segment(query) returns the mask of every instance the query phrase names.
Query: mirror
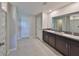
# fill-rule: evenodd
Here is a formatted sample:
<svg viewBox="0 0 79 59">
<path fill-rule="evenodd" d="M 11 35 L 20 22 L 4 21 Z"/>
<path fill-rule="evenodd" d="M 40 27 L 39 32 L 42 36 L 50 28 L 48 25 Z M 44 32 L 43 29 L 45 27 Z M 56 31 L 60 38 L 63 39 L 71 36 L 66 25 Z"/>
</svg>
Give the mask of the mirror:
<svg viewBox="0 0 79 59">
<path fill-rule="evenodd" d="M 75 13 L 73 14 L 69 14 L 61 16 L 55 17 L 52 18 L 52 29 L 54 29 L 54 30 L 68 33 L 72 34 L 73 33 L 79 35 L 79 13 Z"/>
</svg>

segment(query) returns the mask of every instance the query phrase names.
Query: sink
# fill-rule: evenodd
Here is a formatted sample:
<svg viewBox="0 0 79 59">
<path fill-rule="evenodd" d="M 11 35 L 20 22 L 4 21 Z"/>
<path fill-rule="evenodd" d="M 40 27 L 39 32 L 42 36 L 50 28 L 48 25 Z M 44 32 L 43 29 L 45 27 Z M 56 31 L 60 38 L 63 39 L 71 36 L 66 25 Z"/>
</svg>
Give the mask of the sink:
<svg viewBox="0 0 79 59">
<path fill-rule="evenodd" d="M 79 36 L 79 33 L 73 33 L 74 36 Z"/>
</svg>

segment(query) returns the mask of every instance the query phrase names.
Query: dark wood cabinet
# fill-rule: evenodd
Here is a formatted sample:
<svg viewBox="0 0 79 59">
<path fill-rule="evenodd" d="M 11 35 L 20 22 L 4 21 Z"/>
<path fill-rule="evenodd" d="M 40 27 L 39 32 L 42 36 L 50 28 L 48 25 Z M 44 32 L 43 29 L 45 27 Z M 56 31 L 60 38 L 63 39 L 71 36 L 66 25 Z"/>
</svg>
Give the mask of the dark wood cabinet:
<svg viewBox="0 0 79 59">
<path fill-rule="evenodd" d="M 52 33 L 44 31 L 43 32 L 43 40 L 53 47 L 64 55 L 69 56 L 79 56 L 79 41 L 66 37 L 62 36 Z"/>
<path fill-rule="evenodd" d="M 71 40 L 70 43 L 70 53 L 68 53 L 72 56 L 79 56 L 79 42 Z"/>
<path fill-rule="evenodd" d="M 51 33 L 50 33 L 43 31 L 43 40 L 52 46 L 55 47 L 55 36 Z"/>
<path fill-rule="evenodd" d="M 56 39 L 55 41 L 55 35 L 54 35 L 50 33 L 49 36 L 49 44 L 54 47 L 55 47 L 55 43 Z"/>
<path fill-rule="evenodd" d="M 56 36 L 56 46 L 57 50 L 58 50 L 65 55 L 68 55 L 69 44 L 66 38 L 64 38 L 60 36 Z"/>
<path fill-rule="evenodd" d="M 43 40 L 46 42 L 48 42 L 49 38 L 48 40 L 48 32 L 43 31 Z"/>
</svg>

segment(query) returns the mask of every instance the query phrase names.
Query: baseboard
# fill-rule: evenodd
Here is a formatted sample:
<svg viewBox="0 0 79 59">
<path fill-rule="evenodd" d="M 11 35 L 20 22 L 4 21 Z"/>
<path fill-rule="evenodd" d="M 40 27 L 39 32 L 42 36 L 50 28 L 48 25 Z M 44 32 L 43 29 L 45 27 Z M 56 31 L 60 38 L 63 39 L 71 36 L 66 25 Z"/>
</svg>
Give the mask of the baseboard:
<svg viewBox="0 0 79 59">
<path fill-rule="evenodd" d="M 7 55 L 11 54 L 9 53 L 16 50 L 16 48 L 12 48 L 14 49 L 9 49 L 7 53 Z"/>
<path fill-rule="evenodd" d="M 40 38 L 38 37 L 35 38 L 40 40 Z"/>
<path fill-rule="evenodd" d="M 38 37 L 35 38 L 38 39 L 41 41 L 44 41 Z"/>
<path fill-rule="evenodd" d="M 18 40 L 25 39 L 31 39 L 28 37 L 21 37 L 23 38 L 19 38 Z"/>
<path fill-rule="evenodd" d="M 15 48 L 11 49 L 9 50 L 11 51 L 15 51 L 17 49 Z"/>
</svg>

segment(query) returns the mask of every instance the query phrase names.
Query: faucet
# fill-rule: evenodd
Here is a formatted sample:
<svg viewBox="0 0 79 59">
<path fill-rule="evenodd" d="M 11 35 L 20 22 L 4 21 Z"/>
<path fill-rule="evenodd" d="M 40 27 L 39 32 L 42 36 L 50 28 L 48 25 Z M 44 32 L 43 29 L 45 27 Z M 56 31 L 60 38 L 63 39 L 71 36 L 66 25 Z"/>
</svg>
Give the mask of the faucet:
<svg viewBox="0 0 79 59">
<path fill-rule="evenodd" d="M 73 35 L 74 35 L 73 31 L 72 34 Z"/>
</svg>

